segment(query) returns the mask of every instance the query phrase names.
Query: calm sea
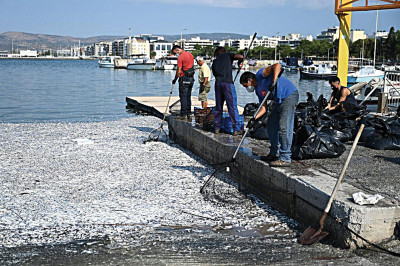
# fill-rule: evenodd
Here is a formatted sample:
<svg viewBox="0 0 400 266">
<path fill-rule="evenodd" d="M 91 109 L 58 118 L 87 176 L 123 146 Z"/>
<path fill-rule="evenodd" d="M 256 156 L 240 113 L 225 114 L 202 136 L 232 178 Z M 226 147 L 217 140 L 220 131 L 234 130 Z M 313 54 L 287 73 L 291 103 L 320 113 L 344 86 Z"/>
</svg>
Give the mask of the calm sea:
<svg viewBox="0 0 400 266">
<path fill-rule="evenodd" d="M 97 61 L 87 60 L 71 60 L 1 59 L 0 64 L 0 122 L 84 122 L 114 120 L 131 115 L 125 110 L 125 96 L 168 96 L 171 89 L 171 81 L 174 76 L 174 71 L 145 71 L 109 69 L 98 67 Z M 300 91 L 300 101 L 306 100 L 306 91 L 313 93 L 315 99 L 322 93 L 326 98 L 330 93 L 330 87 L 326 81 L 316 80 L 299 80 L 299 73 L 284 73 L 288 78 L 294 82 Z M 256 96 L 247 92 L 240 84 L 236 83 L 239 105 L 243 106 L 249 102 L 257 102 Z M 194 86 L 193 96 L 198 94 L 198 82 Z M 213 89 L 208 96 L 214 98 Z M 178 95 L 177 85 L 173 94 Z"/>
</svg>

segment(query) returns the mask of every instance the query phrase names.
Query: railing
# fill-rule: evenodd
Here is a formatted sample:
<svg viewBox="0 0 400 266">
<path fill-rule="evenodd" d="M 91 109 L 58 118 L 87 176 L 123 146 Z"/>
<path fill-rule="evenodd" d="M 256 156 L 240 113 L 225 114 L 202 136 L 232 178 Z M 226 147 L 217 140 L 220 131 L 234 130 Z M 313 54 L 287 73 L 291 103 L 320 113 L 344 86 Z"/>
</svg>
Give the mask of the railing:
<svg viewBox="0 0 400 266">
<path fill-rule="evenodd" d="M 385 71 L 384 84 L 384 88 L 383 93 L 386 100 L 383 110 L 386 114 L 390 115 L 395 114 L 400 105 L 400 71 Z"/>
</svg>

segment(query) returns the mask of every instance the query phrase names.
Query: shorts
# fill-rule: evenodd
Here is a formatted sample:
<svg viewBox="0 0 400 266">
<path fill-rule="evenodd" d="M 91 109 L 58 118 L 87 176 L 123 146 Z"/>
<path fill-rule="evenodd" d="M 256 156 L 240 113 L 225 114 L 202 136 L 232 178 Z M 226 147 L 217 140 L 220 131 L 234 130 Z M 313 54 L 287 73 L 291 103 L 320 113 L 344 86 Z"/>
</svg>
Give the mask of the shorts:
<svg viewBox="0 0 400 266">
<path fill-rule="evenodd" d="M 209 92 L 210 92 L 211 87 L 210 83 L 207 83 L 206 86 L 200 86 L 198 98 L 199 101 L 207 101 L 207 97 Z"/>
</svg>

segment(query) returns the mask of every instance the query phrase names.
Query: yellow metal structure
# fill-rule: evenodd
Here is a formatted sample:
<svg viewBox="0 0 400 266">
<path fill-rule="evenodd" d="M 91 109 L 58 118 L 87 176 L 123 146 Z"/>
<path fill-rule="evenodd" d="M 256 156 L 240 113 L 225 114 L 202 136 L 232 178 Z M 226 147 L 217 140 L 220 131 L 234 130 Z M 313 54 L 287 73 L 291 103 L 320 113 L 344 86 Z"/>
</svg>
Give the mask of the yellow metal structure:
<svg viewBox="0 0 400 266">
<path fill-rule="evenodd" d="M 348 65 L 349 55 L 350 32 L 351 28 L 351 12 L 354 11 L 383 10 L 381 9 L 393 9 L 400 8 L 400 0 L 380 0 L 381 4 L 377 4 L 371 5 L 368 0 L 335 0 L 335 12 L 340 22 L 339 42 L 338 61 L 337 63 L 338 67 L 338 76 L 340 79 L 342 85 L 347 86 Z"/>
<path fill-rule="evenodd" d="M 377 4 L 374 0 L 375 4 L 370 4 L 368 0 L 335 0 L 335 12 L 338 16 L 338 14 L 344 12 L 361 11 L 376 10 L 389 9 L 393 9 L 400 8 L 400 1 L 398 0 L 380 0 Z M 369 1 L 371 2 L 373 1 L 371 0 Z"/>
</svg>

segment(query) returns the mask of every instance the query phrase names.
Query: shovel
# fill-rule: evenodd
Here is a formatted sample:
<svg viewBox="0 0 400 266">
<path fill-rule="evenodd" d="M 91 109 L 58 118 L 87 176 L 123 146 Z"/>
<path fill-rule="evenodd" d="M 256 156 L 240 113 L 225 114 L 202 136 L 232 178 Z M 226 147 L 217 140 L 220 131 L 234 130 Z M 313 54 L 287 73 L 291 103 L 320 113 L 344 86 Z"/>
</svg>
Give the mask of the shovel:
<svg viewBox="0 0 400 266">
<path fill-rule="evenodd" d="M 315 243 L 321 240 L 326 237 L 329 233 L 323 231 L 324 223 L 332 204 L 339 186 L 343 178 L 350 161 L 358 142 L 362 132 L 364 128 L 364 124 L 361 124 L 360 128 L 354 141 L 351 149 L 344 166 L 334 188 L 323 214 L 321 218 L 318 223 L 310 226 L 305 230 L 298 240 L 299 243 L 303 245 L 310 245 Z"/>
</svg>

